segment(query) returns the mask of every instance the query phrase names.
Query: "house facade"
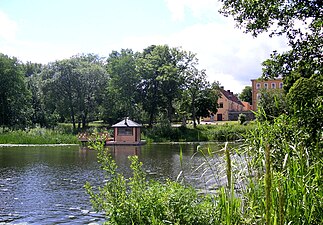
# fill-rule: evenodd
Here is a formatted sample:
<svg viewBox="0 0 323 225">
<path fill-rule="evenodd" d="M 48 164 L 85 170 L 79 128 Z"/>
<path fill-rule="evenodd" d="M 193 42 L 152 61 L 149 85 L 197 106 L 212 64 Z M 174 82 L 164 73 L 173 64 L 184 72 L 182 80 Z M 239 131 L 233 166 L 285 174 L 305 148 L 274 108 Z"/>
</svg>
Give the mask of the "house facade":
<svg viewBox="0 0 323 225">
<path fill-rule="evenodd" d="M 218 121 L 225 121 L 238 120 L 239 114 L 243 113 L 247 115 L 247 120 L 252 120 L 254 117 L 253 113 L 249 110 L 251 110 L 251 106 L 248 102 L 244 102 L 240 101 L 238 97 L 232 92 L 229 90 L 225 90 L 222 86 L 220 89 L 220 96 L 217 103 L 218 104 L 217 113 L 215 114 L 211 112 L 210 113 L 210 118 L 205 118 L 204 121 L 211 121 L 209 122 Z"/>
<path fill-rule="evenodd" d="M 281 78 L 278 78 L 273 80 L 255 79 L 251 80 L 252 84 L 252 108 L 255 112 L 257 109 L 257 103 L 259 100 L 261 96 L 260 91 L 263 89 L 282 89 L 283 87 L 283 82 Z"/>
<path fill-rule="evenodd" d="M 226 121 L 230 120 L 229 115 L 230 112 L 240 112 L 245 110 L 243 110 L 244 106 L 243 103 L 229 90 L 224 90 L 222 87 L 220 90 L 220 97 L 218 100 L 218 109 L 216 114 L 215 115 L 214 120 L 217 121 Z"/>
</svg>

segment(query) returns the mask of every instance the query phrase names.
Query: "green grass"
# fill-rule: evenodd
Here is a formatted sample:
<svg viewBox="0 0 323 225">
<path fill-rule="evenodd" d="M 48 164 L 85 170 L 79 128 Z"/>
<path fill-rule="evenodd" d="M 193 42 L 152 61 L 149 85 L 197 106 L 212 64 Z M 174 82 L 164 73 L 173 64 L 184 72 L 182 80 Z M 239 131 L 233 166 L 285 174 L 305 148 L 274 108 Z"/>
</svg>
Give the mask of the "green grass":
<svg viewBox="0 0 323 225">
<path fill-rule="evenodd" d="M 0 144 L 76 144 L 80 142 L 77 139 L 76 135 L 70 134 L 66 134 L 56 130 L 53 130 L 41 128 L 33 128 L 35 129 L 25 130 L 4 131 L 0 133 Z"/>
<path fill-rule="evenodd" d="M 239 140 L 243 139 L 246 134 L 251 130 L 255 128 L 255 124 L 240 125 L 235 121 L 228 123 L 219 123 L 222 125 L 198 125 L 195 129 L 191 126 L 185 127 L 172 127 L 165 125 L 157 125 L 151 129 L 147 128 L 143 130 L 143 138 L 152 142 L 163 142 L 180 141 L 184 142 L 205 141 L 218 141 L 222 142 L 229 141 Z"/>
</svg>

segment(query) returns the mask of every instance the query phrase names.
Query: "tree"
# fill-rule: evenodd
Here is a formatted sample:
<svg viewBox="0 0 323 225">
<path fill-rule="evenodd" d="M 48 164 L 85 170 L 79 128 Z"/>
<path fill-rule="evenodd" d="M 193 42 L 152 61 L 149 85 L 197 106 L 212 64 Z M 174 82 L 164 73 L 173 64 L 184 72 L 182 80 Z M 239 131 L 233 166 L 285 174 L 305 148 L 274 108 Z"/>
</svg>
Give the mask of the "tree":
<svg viewBox="0 0 323 225">
<path fill-rule="evenodd" d="M 139 116 L 138 107 L 138 98 L 137 87 L 139 83 L 139 76 L 136 70 L 136 59 L 138 54 L 133 52 L 131 49 L 122 49 L 120 52 L 114 51 L 110 54 L 107 60 L 107 66 L 106 64 L 107 71 L 110 77 L 106 91 L 105 102 L 105 119 L 111 124 L 127 116 L 134 119 L 140 120 Z"/>
<path fill-rule="evenodd" d="M 322 28 L 323 20 L 322 1 L 318 0 L 270 0 L 258 1 L 242 0 L 238 1 L 234 0 L 219 0 L 224 3 L 221 11 L 225 16 L 232 15 L 238 27 L 243 28 L 246 32 L 256 36 L 264 32 L 268 32 L 272 35 L 281 35 L 285 34 L 288 39 L 288 43 L 291 48 L 289 52 L 281 53 L 274 52 L 271 56 L 271 59 L 266 60 L 263 64 L 264 67 L 263 72 L 263 76 L 273 77 L 282 76 L 286 93 L 300 77 L 308 78 L 315 74 L 322 74 L 323 62 L 322 55 Z"/>
<path fill-rule="evenodd" d="M 247 102 L 250 104 L 252 104 L 252 87 L 250 86 L 245 86 L 245 87 L 240 94 L 239 97 L 240 100 Z"/>
<path fill-rule="evenodd" d="M 40 127 L 47 126 L 50 124 L 48 117 L 49 117 L 46 113 L 46 111 L 44 105 L 44 98 L 43 94 L 41 90 L 42 86 L 42 83 L 41 76 L 38 74 L 42 71 L 37 69 L 37 67 L 33 67 L 33 63 L 27 63 L 28 67 L 26 68 L 25 66 L 25 71 L 27 83 L 27 87 L 31 94 L 31 108 L 30 106 L 31 114 L 31 121 L 33 125 L 39 124 L 38 125 L 42 126 Z"/>
<path fill-rule="evenodd" d="M 0 53 L 0 126 L 8 126 L 10 127 L 15 126 L 24 127 L 28 125 L 30 121 L 30 113 L 29 109 L 30 103 L 30 93 L 27 89 L 22 65 L 17 58 L 11 57 Z"/>
<path fill-rule="evenodd" d="M 200 91 L 196 100 L 196 105 L 197 109 L 196 114 L 196 118 L 198 121 L 199 124 L 200 122 L 200 118 L 202 117 L 206 117 L 210 116 L 210 112 L 215 113 L 217 112 L 217 103 L 218 99 L 220 96 L 218 83 L 214 82 L 212 85 L 206 84 L 206 88 L 201 90 Z"/>
<path fill-rule="evenodd" d="M 316 141 L 315 139 L 321 137 L 323 124 L 323 77 L 317 74 L 312 76 L 309 78 L 302 78 L 298 79 L 292 87 L 287 95 L 287 101 L 290 108 L 291 113 L 297 118 L 298 123 L 301 127 L 305 127 L 311 135 L 312 140 Z"/>
<path fill-rule="evenodd" d="M 171 48 L 167 45 L 161 46 L 154 46 L 154 45 L 145 49 L 138 59 L 137 62 L 137 70 L 141 78 L 141 81 L 138 86 L 143 109 L 148 113 L 149 119 L 149 125 L 152 126 L 152 123 L 156 120 L 156 116 L 159 114 L 163 116 L 164 113 L 167 117 L 170 124 L 172 121 L 172 117 L 175 113 L 174 106 L 176 99 L 181 97 L 181 93 L 184 80 L 185 72 L 190 65 L 192 61 L 195 61 L 195 55 L 189 52 L 182 51 L 181 49 L 175 48 Z"/>
<path fill-rule="evenodd" d="M 81 55 L 72 57 L 72 58 L 54 62 L 49 64 L 43 72 L 44 85 L 43 90 L 46 96 L 45 100 L 47 109 L 51 109 L 52 114 L 57 113 L 63 122 L 66 118 L 70 118 L 68 121 L 72 122 L 75 131 L 77 122 L 79 130 L 82 123 L 82 128 L 85 128 L 89 114 L 95 114 L 98 109 L 99 102 L 102 101 L 103 91 L 106 86 L 107 78 L 108 80 L 107 74 L 103 66 L 102 61 L 98 56 L 90 54 L 88 55 Z"/>
<path fill-rule="evenodd" d="M 199 70 L 195 67 L 193 66 L 186 71 L 185 77 L 185 81 L 186 91 L 188 95 L 189 99 L 190 109 L 192 119 L 194 128 L 197 126 L 196 122 L 198 107 L 198 98 L 201 93 L 201 90 L 204 90 L 207 86 L 205 70 Z"/>
<path fill-rule="evenodd" d="M 277 117 L 282 114 L 287 112 L 288 108 L 287 107 L 286 96 L 284 90 L 280 89 L 262 89 L 260 92 L 260 98 L 258 104 L 259 113 L 256 115 L 258 119 L 262 121 L 267 120 L 272 121 Z"/>
</svg>

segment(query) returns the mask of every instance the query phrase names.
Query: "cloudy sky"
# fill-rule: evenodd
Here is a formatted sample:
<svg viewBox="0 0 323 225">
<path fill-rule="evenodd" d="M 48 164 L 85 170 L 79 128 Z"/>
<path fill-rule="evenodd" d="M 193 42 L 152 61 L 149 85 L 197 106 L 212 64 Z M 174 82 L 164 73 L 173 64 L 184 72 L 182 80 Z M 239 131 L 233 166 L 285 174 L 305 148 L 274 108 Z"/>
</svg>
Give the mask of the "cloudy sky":
<svg viewBox="0 0 323 225">
<path fill-rule="evenodd" d="M 45 63 L 69 57 L 81 53 L 94 53 L 107 57 L 112 50 L 119 50 L 123 48 L 129 48 L 135 51 L 140 51 L 153 44 L 166 44 L 172 47 L 182 47 L 182 49 L 196 53 L 201 69 L 206 69 L 209 81 L 219 81 L 225 88 L 238 93 L 247 85 L 251 85 L 250 79 L 258 78 L 261 74 L 261 62 L 268 58 L 273 50 L 282 51 L 286 50 L 285 40 L 281 38 L 269 38 L 267 34 L 254 38 L 249 34 L 245 34 L 235 27 L 231 18 L 226 18 L 218 13 L 219 3 L 215 0 L 94 0 L 0 0 L 0 52 L 10 56 L 14 56 L 23 61 L 28 61 L 40 63 Z"/>
</svg>

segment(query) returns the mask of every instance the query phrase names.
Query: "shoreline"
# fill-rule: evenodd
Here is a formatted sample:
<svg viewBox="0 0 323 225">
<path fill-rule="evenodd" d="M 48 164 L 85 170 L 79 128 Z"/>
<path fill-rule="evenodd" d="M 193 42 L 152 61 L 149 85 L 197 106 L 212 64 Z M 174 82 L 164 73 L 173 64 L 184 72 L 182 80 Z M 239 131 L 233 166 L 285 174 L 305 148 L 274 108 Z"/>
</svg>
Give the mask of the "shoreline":
<svg viewBox="0 0 323 225">
<path fill-rule="evenodd" d="M 42 146 L 47 147 L 64 146 L 76 146 L 80 144 L 0 144 L 0 147 L 37 147 Z"/>
</svg>

